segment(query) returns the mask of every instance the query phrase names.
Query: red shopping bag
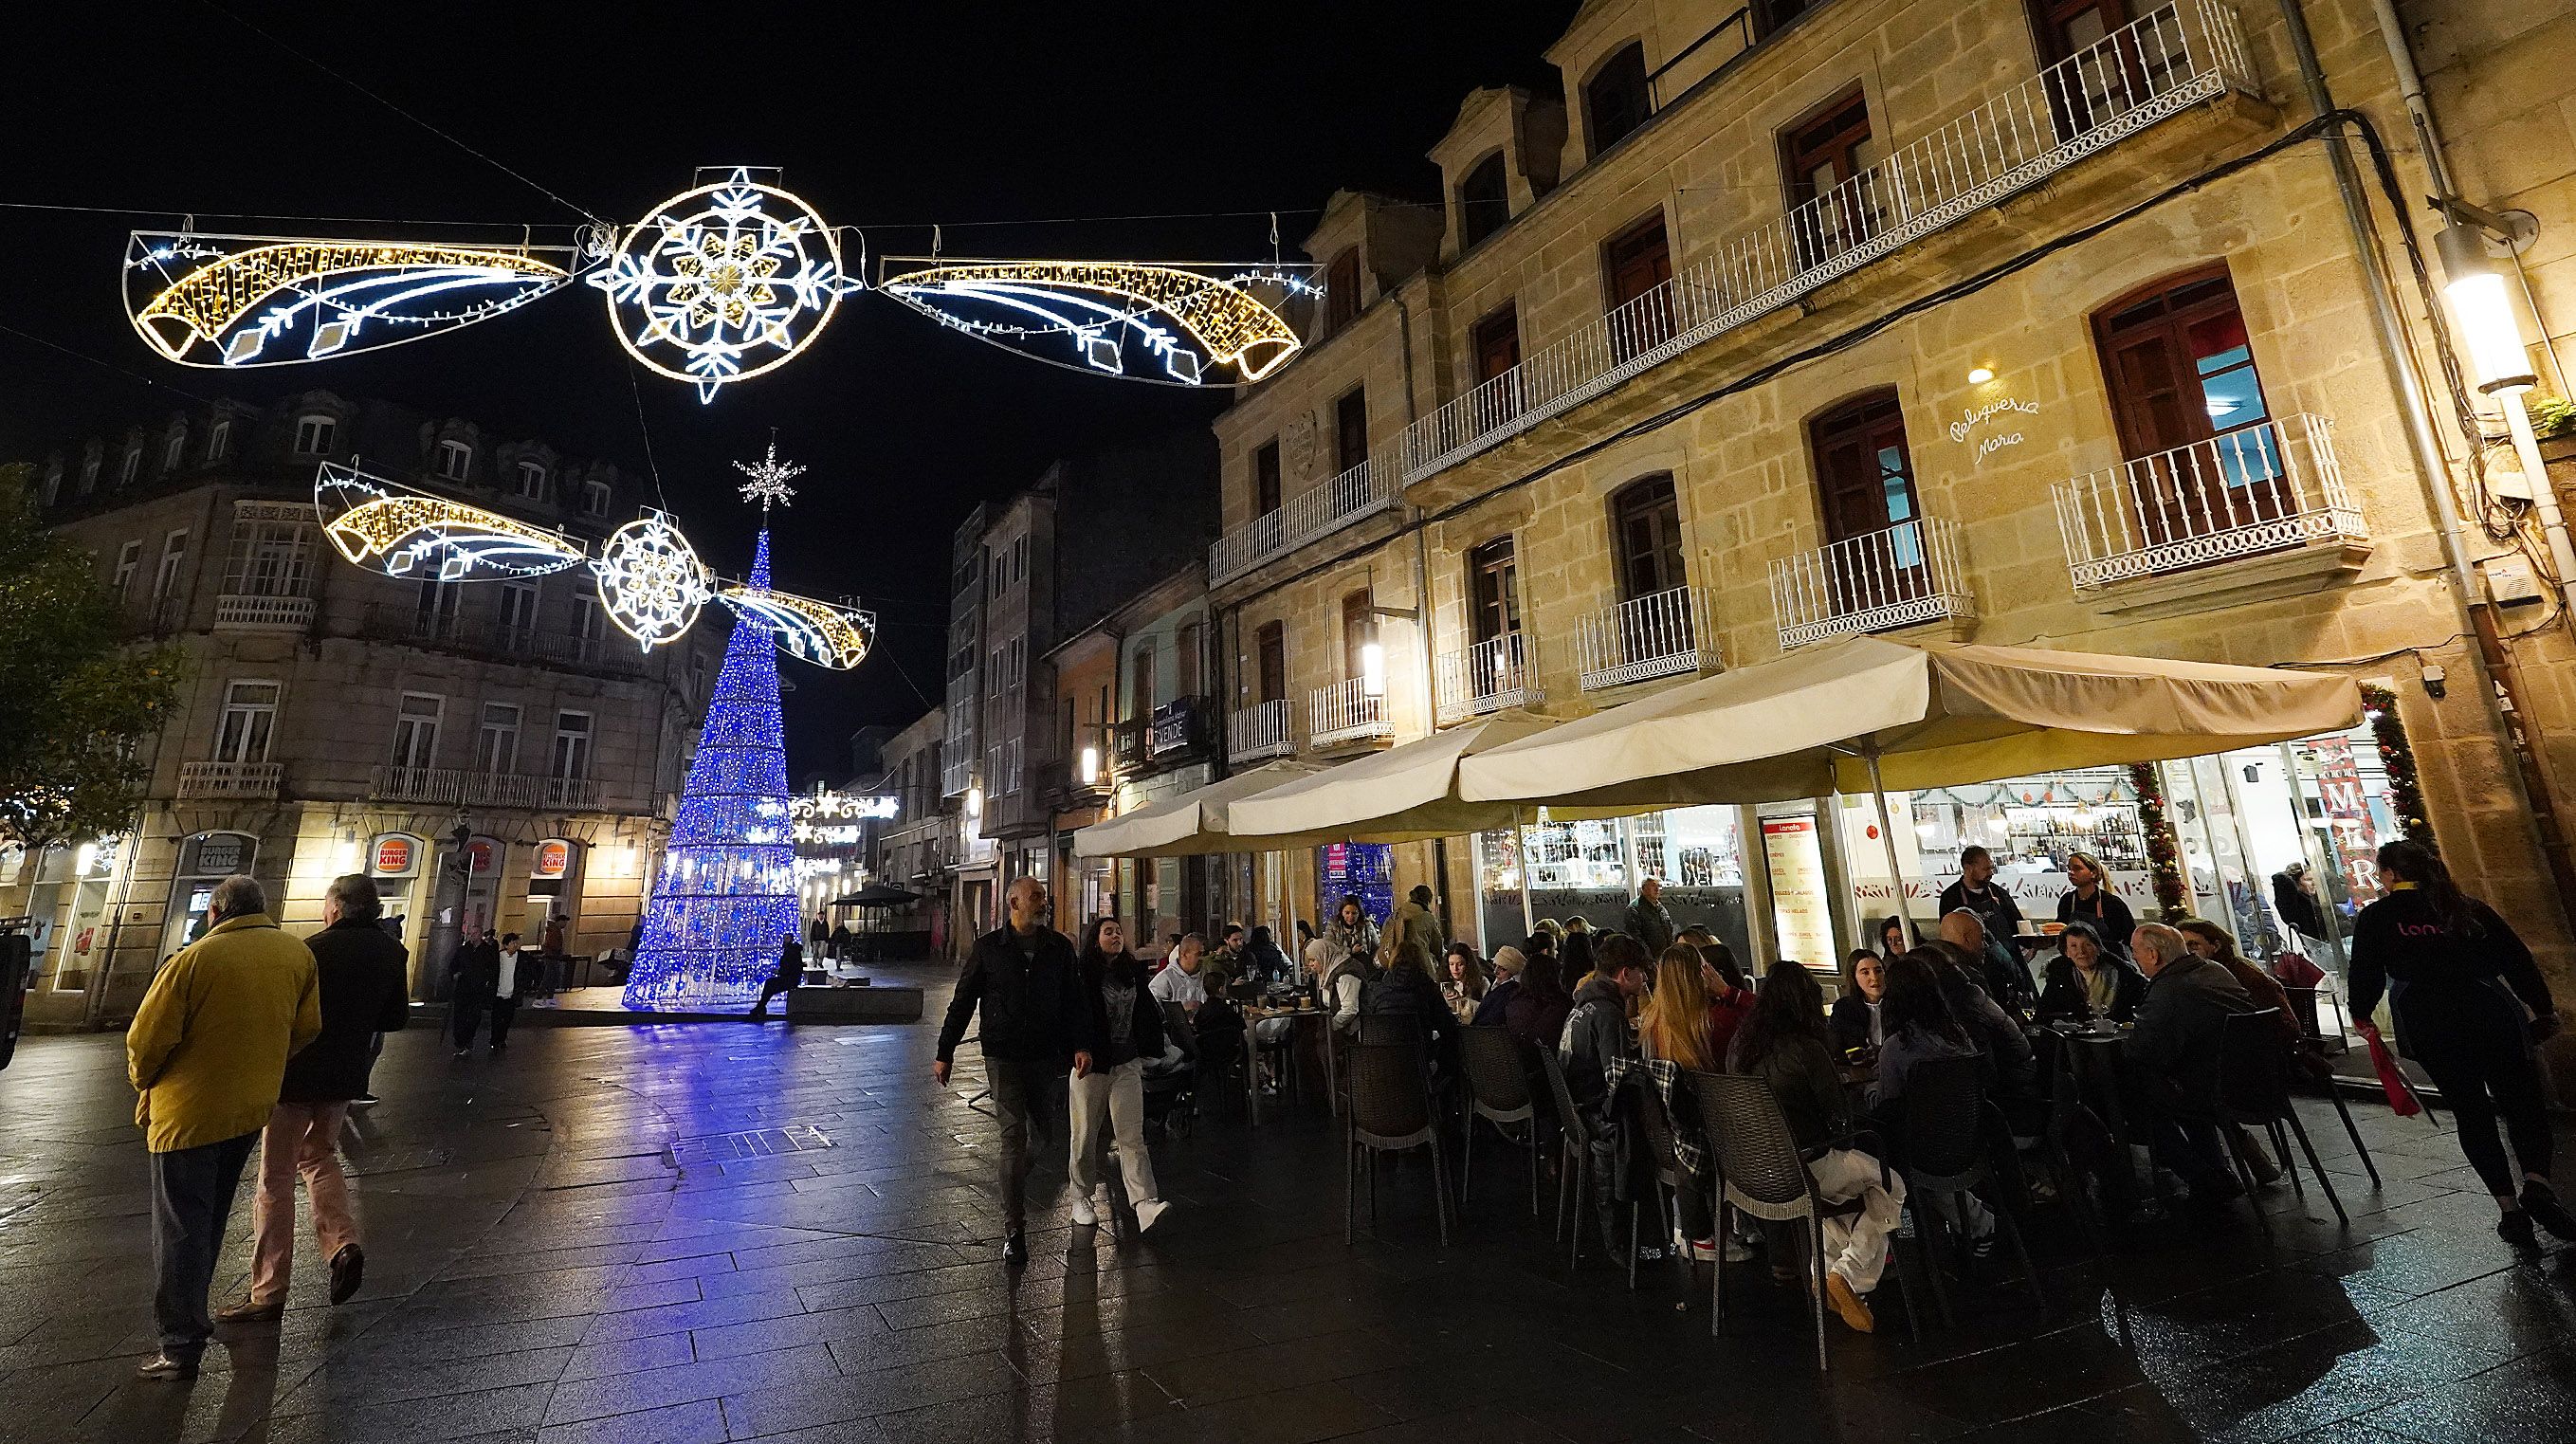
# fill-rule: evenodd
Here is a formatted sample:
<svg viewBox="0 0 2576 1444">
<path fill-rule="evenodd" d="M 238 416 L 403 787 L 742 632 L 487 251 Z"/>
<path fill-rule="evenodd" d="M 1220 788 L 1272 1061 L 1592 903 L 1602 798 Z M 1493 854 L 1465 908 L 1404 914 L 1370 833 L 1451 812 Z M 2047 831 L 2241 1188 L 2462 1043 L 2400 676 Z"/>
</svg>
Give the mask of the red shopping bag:
<svg viewBox="0 0 2576 1444">
<path fill-rule="evenodd" d="M 2364 1034 L 2372 1062 L 2393 1111 L 2400 1117 L 2412 1117 L 2422 1112 L 2424 1107 L 2376 1028 L 2370 1028 Z"/>
</svg>

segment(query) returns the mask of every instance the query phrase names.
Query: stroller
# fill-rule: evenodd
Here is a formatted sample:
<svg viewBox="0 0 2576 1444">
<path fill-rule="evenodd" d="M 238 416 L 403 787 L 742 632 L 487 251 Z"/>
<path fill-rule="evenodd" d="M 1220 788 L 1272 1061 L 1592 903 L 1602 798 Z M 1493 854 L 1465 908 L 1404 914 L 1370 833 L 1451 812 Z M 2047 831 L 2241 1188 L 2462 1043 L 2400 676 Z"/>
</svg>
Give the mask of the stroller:
<svg viewBox="0 0 2576 1444">
<path fill-rule="evenodd" d="M 1188 1136 L 1197 1112 L 1198 1041 L 1186 1010 L 1176 1003 L 1163 1003 L 1166 1038 L 1181 1055 L 1176 1061 L 1147 1060 L 1143 1071 L 1144 1113 L 1147 1137 Z"/>
</svg>

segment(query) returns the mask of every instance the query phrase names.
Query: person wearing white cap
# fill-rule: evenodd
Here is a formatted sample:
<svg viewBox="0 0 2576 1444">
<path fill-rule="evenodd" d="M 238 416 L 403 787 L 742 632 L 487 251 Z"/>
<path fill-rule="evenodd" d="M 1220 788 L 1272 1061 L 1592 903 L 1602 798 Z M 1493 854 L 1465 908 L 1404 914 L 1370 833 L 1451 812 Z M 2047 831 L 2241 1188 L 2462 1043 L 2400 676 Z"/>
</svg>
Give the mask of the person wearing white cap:
<svg viewBox="0 0 2576 1444">
<path fill-rule="evenodd" d="M 1527 966 L 1526 956 L 1518 947 L 1506 944 L 1497 950 L 1491 962 L 1495 980 L 1483 996 L 1470 1021 L 1471 1026 L 1502 1026 L 1510 999 L 1520 990 L 1522 974 Z"/>
</svg>

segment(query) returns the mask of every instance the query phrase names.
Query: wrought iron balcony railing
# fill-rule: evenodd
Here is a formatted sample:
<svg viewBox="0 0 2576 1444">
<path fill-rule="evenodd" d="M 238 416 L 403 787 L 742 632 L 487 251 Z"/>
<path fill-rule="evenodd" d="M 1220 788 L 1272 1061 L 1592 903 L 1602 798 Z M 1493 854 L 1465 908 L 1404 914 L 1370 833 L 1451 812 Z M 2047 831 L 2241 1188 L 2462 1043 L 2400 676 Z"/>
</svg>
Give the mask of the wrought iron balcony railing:
<svg viewBox="0 0 2576 1444">
<path fill-rule="evenodd" d="M 1780 642 L 1784 650 L 1838 635 L 1884 631 L 1942 619 L 1974 617 L 1974 601 L 1962 567 L 1957 523 L 1945 518 L 1927 518 L 1847 539 L 1771 563 L 1770 582 Z"/>
<path fill-rule="evenodd" d="M 1582 619 L 1576 635 L 1580 686 L 1587 691 L 1716 668 L 1718 651 L 1698 588 L 1686 585 L 1612 605 Z"/>
<path fill-rule="evenodd" d="M 1240 764 L 1293 755 L 1296 749 L 1290 702 L 1282 698 L 1256 703 L 1228 714 L 1227 725 L 1229 764 Z"/>
<path fill-rule="evenodd" d="M 2350 548 L 2370 543 L 2364 518 L 2343 482 L 2331 441 L 2331 421 L 2313 414 L 2295 414 L 2070 479 L 2053 487 L 2074 586 L 2081 592 L 2269 553 L 2312 547 Z"/>
<path fill-rule="evenodd" d="M 1536 675 L 1532 666 L 1530 641 L 1526 633 L 1512 632 L 1441 654 L 1435 658 L 1435 683 L 1438 723 L 1447 725 L 1529 703 L 1539 697 Z"/>
<path fill-rule="evenodd" d="M 1221 536 L 1209 549 L 1209 574 L 1212 585 L 1233 578 L 1274 557 L 1394 505 L 1402 491 L 1397 467 L 1387 454 L 1368 459 L 1325 482 L 1287 500 L 1284 504 Z"/>
</svg>

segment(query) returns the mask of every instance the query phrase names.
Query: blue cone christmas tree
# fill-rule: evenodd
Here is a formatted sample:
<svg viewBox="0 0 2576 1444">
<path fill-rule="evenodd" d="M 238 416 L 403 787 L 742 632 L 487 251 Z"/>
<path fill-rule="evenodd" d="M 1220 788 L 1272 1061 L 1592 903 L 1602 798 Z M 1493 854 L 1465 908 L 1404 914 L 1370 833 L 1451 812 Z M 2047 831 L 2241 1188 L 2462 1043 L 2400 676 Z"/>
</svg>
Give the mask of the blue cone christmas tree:
<svg viewBox="0 0 2576 1444">
<path fill-rule="evenodd" d="M 717 678 L 623 999 L 631 1010 L 671 1011 L 746 1006 L 775 967 L 785 939 L 799 935 L 776 647 L 768 626 L 746 611 L 738 616 Z M 763 525 L 749 582 L 755 590 L 769 587 L 769 534 Z"/>
</svg>

